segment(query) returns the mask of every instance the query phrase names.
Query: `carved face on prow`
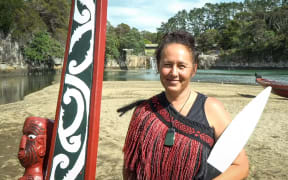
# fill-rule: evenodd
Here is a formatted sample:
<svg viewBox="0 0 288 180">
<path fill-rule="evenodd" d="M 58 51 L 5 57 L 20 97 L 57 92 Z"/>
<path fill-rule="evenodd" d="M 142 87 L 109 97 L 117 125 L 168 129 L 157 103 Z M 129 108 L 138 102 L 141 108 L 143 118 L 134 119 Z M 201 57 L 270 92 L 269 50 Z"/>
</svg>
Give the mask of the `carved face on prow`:
<svg viewBox="0 0 288 180">
<path fill-rule="evenodd" d="M 39 163 L 42 167 L 42 165 L 46 150 L 47 126 L 47 119 L 36 117 L 28 117 L 25 121 L 23 128 L 23 133 L 19 147 L 18 158 L 20 162 L 23 167 L 28 168 Z"/>
</svg>

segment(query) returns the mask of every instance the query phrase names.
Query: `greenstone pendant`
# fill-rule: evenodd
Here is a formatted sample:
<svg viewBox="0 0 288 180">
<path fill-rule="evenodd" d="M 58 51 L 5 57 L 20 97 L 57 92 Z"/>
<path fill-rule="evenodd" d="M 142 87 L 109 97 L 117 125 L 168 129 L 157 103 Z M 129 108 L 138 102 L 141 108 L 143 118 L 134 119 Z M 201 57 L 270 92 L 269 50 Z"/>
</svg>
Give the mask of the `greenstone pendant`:
<svg viewBox="0 0 288 180">
<path fill-rule="evenodd" d="M 167 146 L 173 146 L 174 145 L 175 135 L 175 129 L 173 128 L 169 128 L 166 134 L 164 145 Z"/>
</svg>

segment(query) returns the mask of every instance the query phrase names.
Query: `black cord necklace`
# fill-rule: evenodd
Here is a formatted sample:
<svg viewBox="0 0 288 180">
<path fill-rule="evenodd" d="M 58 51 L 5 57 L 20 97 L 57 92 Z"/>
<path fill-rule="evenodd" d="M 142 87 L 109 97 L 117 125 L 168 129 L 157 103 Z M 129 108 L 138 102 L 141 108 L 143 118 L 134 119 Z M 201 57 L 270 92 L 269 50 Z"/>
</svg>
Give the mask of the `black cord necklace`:
<svg viewBox="0 0 288 180">
<path fill-rule="evenodd" d="M 168 109 L 167 107 L 170 116 L 171 128 L 170 126 L 166 134 L 165 139 L 164 145 L 167 146 L 172 146 L 174 145 L 175 135 L 175 129 L 173 125 L 173 122 L 171 116 L 172 116 L 170 110 L 170 106 L 174 106 L 171 104 L 169 104 Z M 180 112 L 176 114 L 176 119 L 178 119 L 178 116 L 181 112 L 188 101 L 190 97 L 191 93 L 191 89 L 189 95 L 186 100 L 182 106 L 179 111 Z"/>
</svg>

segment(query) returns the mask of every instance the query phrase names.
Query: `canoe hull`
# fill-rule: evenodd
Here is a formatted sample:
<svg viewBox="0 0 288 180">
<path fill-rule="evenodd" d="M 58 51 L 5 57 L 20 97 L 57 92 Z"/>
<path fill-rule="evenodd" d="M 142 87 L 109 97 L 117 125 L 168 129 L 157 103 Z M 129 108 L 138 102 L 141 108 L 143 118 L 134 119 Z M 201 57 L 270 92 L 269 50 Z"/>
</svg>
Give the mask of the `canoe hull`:
<svg viewBox="0 0 288 180">
<path fill-rule="evenodd" d="M 256 78 L 256 82 L 262 86 L 265 87 L 271 86 L 272 88 L 272 93 L 278 95 L 282 97 L 284 97 L 288 98 L 288 84 L 284 84 L 276 81 L 272 81 L 267 79 L 261 78 Z"/>
</svg>

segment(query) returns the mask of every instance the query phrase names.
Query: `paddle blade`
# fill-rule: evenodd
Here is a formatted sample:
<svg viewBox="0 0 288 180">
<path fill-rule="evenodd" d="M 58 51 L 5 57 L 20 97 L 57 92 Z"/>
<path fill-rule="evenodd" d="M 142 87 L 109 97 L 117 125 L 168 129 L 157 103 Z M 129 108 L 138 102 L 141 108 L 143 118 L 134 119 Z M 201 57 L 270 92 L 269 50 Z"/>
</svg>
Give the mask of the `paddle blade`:
<svg viewBox="0 0 288 180">
<path fill-rule="evenodd" d="M 260 93 L 250 102 L 245 106 L 241 112 L 236 115 L 236 116 L 225 130 L 216 143 L 213 148 L 208 158 L 207 162 L 221 172 L 224 172 L 232 163 L 238 155 L 245 145 L 252 133 L 257 123 L 260 118 L 268 99 L 271 92 L 271 87 L 268 87 Z"/>
</svg>

